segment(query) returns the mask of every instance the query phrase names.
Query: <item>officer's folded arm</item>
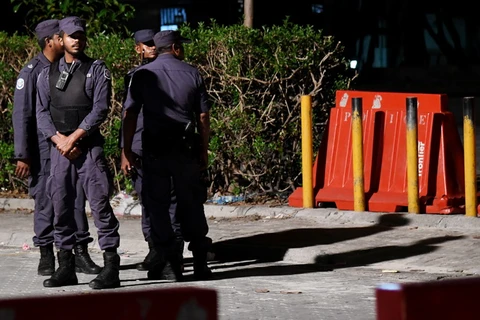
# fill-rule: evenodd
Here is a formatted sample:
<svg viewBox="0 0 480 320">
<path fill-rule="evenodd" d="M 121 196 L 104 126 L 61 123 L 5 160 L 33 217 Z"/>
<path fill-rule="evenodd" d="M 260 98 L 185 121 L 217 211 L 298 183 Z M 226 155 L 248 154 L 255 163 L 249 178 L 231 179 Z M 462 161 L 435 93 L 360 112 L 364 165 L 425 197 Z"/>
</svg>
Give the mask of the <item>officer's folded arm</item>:
<svg viewBox="0 0 480 320">
<path fill-rule="evenodd" d="M 88 132 L 85 130 L 81 128 L 77 128 L 73 133 L 68 136 L 68 138 L 73 145 L 75 145 L 78 141 L 86 136 L 87 136 Z M 73 146 L 72 147 L 73 149 Z"/>
</svg>

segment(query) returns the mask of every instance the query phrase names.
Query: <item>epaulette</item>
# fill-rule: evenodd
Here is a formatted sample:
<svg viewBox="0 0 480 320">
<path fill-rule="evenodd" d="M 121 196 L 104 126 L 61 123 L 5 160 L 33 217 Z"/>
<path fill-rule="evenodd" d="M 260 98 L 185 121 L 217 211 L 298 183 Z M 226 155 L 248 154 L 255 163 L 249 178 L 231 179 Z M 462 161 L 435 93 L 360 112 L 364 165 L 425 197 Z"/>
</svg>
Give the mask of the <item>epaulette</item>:
<svg viewBox="0 0 480 320">
<path fill-rule="evenodd" d="M 93 62 L 93 65 L 105 65 L 105 62 L 103 60 L 97 59 Z"/>
<path fill-rule="evenodd" d="M 39 57 L 35 57 L 27 63 L 23 69 L 23 71 L 27 73 L 31 73 L 36 67 L 39 63 L 41 61 L 37 58 Z"/>
</svg>

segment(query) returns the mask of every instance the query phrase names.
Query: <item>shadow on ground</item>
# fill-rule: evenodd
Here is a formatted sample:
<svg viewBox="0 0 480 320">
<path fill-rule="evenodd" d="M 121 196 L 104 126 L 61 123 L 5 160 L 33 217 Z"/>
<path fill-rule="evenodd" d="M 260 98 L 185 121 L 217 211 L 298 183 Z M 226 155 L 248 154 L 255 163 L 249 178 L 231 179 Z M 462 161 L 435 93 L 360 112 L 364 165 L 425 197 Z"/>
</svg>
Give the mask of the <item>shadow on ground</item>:
<svg viewBox="0 0 480 320">
<path fill-rule="evenodd" d="M 306 264 L 263 265 L 267 263 L 281 262 L 289 249 L 306 247 L 318 245 L 326 245 L 338 242 L 355 239 L 393 230 L 398 227 L 408 225 L 410 220 L 402 214 L 388 214 L 380 217 L 378 222 L 372 226 L 348 228 L 307 228 L 287 230 L 280 232 L 260 234 L 246 237 L 231 239 L 214 243 L 213 248 L 215 255 L 215 262 L 210 263 L 214 270 L 214 279 L 221 279 L 241 277 L 277 275 L 284 275 L 326 271 L 343 268 L 367 266 L 375 263 L 421 255 L 435 251 L 438 244 L 463 238 L 463 236 L 449 236 L 435 237 L 421 240 L 409 245 L 380 246 L 373 248 L 354 250 L 341 253 L 320 255 L 316 257 L 314 263 Z M 234 267 L 249 267 L 240 269 L 230 270 Z"/>
</svg>

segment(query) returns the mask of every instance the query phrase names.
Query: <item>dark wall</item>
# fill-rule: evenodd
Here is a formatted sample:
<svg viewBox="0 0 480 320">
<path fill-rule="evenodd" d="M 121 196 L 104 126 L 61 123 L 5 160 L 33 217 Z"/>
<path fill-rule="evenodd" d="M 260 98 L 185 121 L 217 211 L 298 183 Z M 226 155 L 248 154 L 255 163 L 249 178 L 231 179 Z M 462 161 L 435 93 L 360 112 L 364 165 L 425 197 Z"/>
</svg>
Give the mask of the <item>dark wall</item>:
<svg viewBox="0 0 480 320">
<path fill-rule="evenodd" d="M 276 24 L 280 24 L 289 16 L 289 20 L 297 24 L 310 24 L 320 27 L 322 24 L 321 16 L 316 16 L 312 14 L 311 6 L 312 2 L 317 3 L 320 1 L 304 0 L 297 0 L 294 6 L 288 3 L 283 3 L 276 0 L 254 0 L 254 27 L 270 26 Z M 220 24 L 229 25 L 239 23 L 243 23 L 243 11 L 240 7 L 237 0 L 195 0 L 181 3 L 177 5 L 186 8 L 188 22 L 194 26 L 201 22 L 208 23 L 213 19 Z M 161 7 L 176 6 L 173 0 L 169 3 L 152 1 L 144 1 L 140 2 L 129 2 L 136 7 L 136 17 L 132 24 L 136 29 L 139 25 L 159 22 L 158 13 Z"/>
<path fill-rule="evenodd" d="M 143 29 L 151 29 L 160 30 L 160 19 L 159 14 L 160 6 L 157 4 L 142 3 L 144 4 L 139 4 L 135 5 L 135 18 L 128 23 L 128 28 L 133 31 Z"/>
<path fill-rule="evenodd" d="M 314 18 L 311 7 L 311 1 L 297 0 L 292 6 L 292 2 L 282 2 L 270 0 L 257 1 L 254 2 L 254 27 L 260 27 L 264 25 L 269 25 L 280 24 L 288 17 L 291 22 L 302 25 L 309 24 L 314 24 L 319 23 Z"/>
<path fill-rule="evenodd" d="M 9 0 L 3 0 L 2 3 L 0 13 L 0 30 L 8 32 L 9 34 L 13 34 L 14 32 L 18 32 L 22 33 L 26 32 L 25 21 L 24 17 L 26 12 L 22 11 L 15 15 L 13 11 L 13 6 Z"/>
</svg>

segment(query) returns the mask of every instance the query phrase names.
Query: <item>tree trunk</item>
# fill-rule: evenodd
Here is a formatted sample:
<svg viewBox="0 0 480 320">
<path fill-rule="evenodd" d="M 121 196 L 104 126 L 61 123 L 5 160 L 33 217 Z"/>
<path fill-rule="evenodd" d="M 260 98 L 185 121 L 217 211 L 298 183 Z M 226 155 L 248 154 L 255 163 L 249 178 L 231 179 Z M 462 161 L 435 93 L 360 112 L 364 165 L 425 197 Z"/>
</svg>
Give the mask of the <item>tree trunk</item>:
<svg viewBox="0 0 480 320">
<path fill-rule="evenodd" d="M 253 1 L 255 0 L 244 0 L 244 26 L 249 28 L 253 28 L 253 12 L 254 14 Z"/>
</svg>

